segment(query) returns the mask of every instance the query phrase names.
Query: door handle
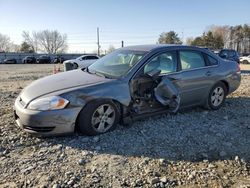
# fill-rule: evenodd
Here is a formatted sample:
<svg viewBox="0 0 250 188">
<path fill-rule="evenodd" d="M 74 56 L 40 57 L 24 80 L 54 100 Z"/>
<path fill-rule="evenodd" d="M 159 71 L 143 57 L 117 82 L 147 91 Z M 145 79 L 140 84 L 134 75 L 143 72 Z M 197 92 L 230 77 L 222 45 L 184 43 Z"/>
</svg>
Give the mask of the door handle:
<svg viewBox="0 0 250 188">
<path fill-rule="evenodd" d="M 207 76 L 211 76 L 212 74 L 212 72 L 210 71 L 208 71 L 204 74 Z"/>
</svg>

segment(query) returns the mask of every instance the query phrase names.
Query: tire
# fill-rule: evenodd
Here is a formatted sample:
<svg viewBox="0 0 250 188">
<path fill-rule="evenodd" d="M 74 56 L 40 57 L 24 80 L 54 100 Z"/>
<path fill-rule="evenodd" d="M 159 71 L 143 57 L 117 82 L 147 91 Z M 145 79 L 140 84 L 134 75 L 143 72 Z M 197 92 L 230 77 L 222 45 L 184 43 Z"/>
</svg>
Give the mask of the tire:
<svg viewBox="0 0 250 188">
<path fill-rule="evenodd" d="M 243 64 L 249 64 L 249 63 L 246 59 L 245 61 L 244 59 Z"/>
<path fill-rule="evenodd" d="M 78 64 L 77 63 L 73 63 L 73 69 L 78 69 Z"/>
<path fill-rule="evenodd" d="M 207 103 L 205 107 L 208 109 L 213 110 L 218 110 L 222 106 L 224 102 L 226 97 L 227 91 L 225 84 L 221 82 L 220 82 L 216 84 L 215 84 L 210 91 L 209 95 L 207 99 L 207 100 L 206 104 Z"/>
<path fill-rule="evenodd" d="M 90 135 L 90 136 L 102 134 L 111 131 L 115 129 L 120 119 L 120 114 L 117 105 L 111 101 L 107 100 L 102 100 L 104 101 L 97 100 L 99 101 L 94 101 L 87 104 L 82 110 L 79 115 L 78 120 L 78 130 L 83 134 Z"/>
</svg>

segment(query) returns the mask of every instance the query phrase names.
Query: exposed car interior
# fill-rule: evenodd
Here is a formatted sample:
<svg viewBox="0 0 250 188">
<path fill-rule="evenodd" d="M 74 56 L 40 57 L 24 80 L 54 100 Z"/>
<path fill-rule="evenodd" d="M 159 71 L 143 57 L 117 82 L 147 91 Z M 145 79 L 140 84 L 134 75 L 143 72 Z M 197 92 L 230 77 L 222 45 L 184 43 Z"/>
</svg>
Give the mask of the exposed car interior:
<svg viewBox="0 0 250 188">
<path fill-rule="evenodd" d="M 180 58 L 182 69 L 183 70 L 193 69 L 203 67 L 205 66 L 205 62 L 204 59 L 201 54 L 195 52 L 187 51 L 180 51 Z"/>
<path fill-rule="evenodd" d="M 176 64 L 174 60 L 173 53 L 164 53 L 152 59 L 144 68 L 144 72 L 145 74 L 151 71 L 156 69 L 160 71 L 160 74 L 164 74 L 174 72 L 176 71 Z"/>
</svg>

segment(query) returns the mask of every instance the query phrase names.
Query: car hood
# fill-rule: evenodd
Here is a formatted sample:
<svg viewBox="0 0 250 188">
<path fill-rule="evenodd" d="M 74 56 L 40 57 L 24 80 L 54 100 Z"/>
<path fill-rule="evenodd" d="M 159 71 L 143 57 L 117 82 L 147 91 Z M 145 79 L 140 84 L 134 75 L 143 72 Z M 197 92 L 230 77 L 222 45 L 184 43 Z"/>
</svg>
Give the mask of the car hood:
<svg viewBox="0 0 250 188">
<path fill-rule="evenodd" d="M 24 89 L 20 95 L 22 99 L 26 104 L 35 99 L 36 98 L 55 92 L 81 86 L 87 86 L 108 81 L 109 79 L 85 72 L 80 69 L 79 69 L 77 70 L 76 70 L 65 72 L 60 73 L 42 78 L 37 80 L 33 82 L 25 88 Z"/>
</svg>

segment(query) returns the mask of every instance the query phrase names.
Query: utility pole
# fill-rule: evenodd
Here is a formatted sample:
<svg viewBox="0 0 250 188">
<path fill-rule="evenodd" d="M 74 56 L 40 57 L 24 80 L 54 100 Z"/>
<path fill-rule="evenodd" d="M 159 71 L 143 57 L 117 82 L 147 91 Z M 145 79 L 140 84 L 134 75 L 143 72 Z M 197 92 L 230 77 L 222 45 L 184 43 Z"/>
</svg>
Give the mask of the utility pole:
<svg viewBox="0 0 250 188">
<path fill-rule="evenodd" d="M 121 41 L 121 47 L 124 47 L 124 41 Z"/>
<path fill-rule="evenodd" d="M 97 44 L 98 46 L 97 51 L 99 57 L 100 54 L 100 47 L 99 34 L 99 27 L 97 27 Z"/>
</svg>

